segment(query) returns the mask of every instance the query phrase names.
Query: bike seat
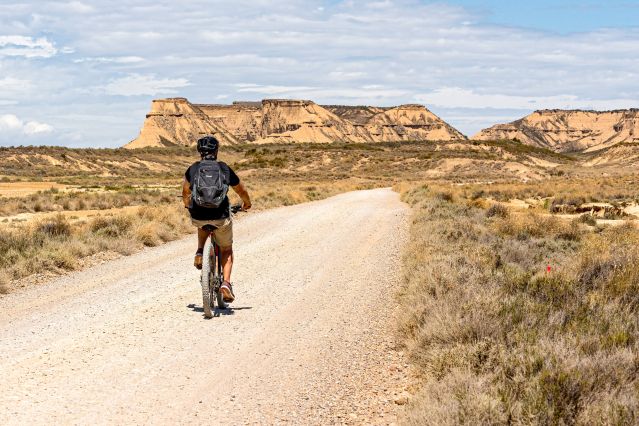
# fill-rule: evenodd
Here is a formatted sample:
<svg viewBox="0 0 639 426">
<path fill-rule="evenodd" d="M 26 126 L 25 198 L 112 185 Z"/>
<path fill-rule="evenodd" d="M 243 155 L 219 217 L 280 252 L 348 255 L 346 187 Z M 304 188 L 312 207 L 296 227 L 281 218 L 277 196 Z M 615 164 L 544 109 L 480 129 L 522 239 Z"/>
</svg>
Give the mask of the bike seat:
<svg viewBox="0 0 639 426">
<path fill-rule="evenodd" d="M 216 226 L 209 224 L 202 226 L 202 229 L 207 232 L 212 232 L 218 229 Z"/>
</svg>

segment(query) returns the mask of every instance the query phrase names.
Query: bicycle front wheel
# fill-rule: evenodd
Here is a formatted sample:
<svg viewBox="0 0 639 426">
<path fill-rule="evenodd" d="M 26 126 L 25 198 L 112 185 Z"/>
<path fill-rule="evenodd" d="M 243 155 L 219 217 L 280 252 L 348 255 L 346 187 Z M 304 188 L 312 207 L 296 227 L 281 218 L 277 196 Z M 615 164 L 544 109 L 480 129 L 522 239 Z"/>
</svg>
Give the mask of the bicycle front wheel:
<svg viewBox="0 0 639 426">
<path fill-rule="evenodd" d="M 212 305 L 211 294 L 211 282 L 212 278 L 211 257 L 211 243 L 209 239 L 205 245 L 203 255 L 203 261 L 201 273 L 201 284 L 203 300 L 203 304 L 204 316 L 207 318 L 212 318 L 213 314 L 211 306 Z"/>
</svg>

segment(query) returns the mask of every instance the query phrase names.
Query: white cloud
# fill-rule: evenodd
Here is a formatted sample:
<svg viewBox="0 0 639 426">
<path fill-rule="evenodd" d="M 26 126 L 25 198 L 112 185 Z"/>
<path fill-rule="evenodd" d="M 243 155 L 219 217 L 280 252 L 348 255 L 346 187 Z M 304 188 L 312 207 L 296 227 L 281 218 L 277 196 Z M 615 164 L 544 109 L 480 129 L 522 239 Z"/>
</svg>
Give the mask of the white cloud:
<svg viewBox="0 0 639 426">
<path fill-rule="evenodd" d="M 90 57 L 75 59 L 72 61 L 75 63 L 106 63 L 127 64 L 131 64 L 143 62 L 144 58 L 137 56 L 122 56 L 120 57 Z"/>
<path fill-rule="evenodd" d="M 387 88 L 381 85 L 365 85 L 361 87 L 345 88 L 333 88 L 335 89 L 321 87 L 265 85 L 244 83 L 236 85 L 238 93 L 254 93 L 267 96 L 277 95 L 292 98 L 307 98 L 313 100 L 336 98 L 346 99 L 350 101 L 355 100 L 359 103 L 366 102 L 366 100 L 373 100 L 387 98 L 395 98 L 408 95 L 410 93 L 402 89 Z"/>
<path fill-rule="evenodd" d="M 57 128 L 46 142 L 71 143 L 65 135 L 101 135 L 83 143 L 99 145 L 124 143 L 137 135 L 151 96 L 180 95 L 200 103 L 279 97 L 310 99 L 323 104 L 366 104 L 387 106 L 420 101 L 450 123 L 469 134 L 500 121 L 518 118 L 536 109 L 560 107 L 606 109 L 636 106 L 639 95 L 639 26 L 569 34 L 559 34 L 507 26 L 485 25 L 467 9 L 446 5 L 446 1 L 400 0 L 292 0 L 284 2 L 269 0 L 186 0 L 181 2 L 81 0 L 24 0 L 0 6 L 0 67 L 0 112 L 27 118 L 34 110 Z M 71 119 L 89 110 L 94 119 Z M 54 57 L 46 62 L 25 58 Z"/>
<path fill-rule="evenodd" d="M 0 115 L 0 131 L 6 131 L 31 136 L 41 134 L 50 133 L 54 131 L 54 127 L 48 124 L 35 121 L 31 121 L 25 122 L 13 114 Z"/>
<path fill-rule="evenodd" d="M 128 76 L 113 80 L 103 87 L 105 93 L 111 95 L 130 96 L 147 95 L 151 96 L 169 94 L 174 94 L 178 92 L 176 89 L 184 88 L 190 85 L 189 81 L 183 78 L 171 79 L 159 79 L 152 75 L 129 74 Z"/>
<path fill-rule="evenodd" d="M 344 71 L 334 71 L 330 72 L 329 76 L 334 78 L 337 80 L 349 80 L 361 78 L 366 76 L 368 74 L 367 73 L 360 71 L 350 71 L 352 72 Z"/>
<path fill-rule="evenodd" d="M 282 95 L 286 94 L 289 95 L 294 93 L 307 92 L 316 89 L 312 87 L 302 86 L 287 86 L 269 85 L 245 84 L 238 84 L 237 87 L 238 87 L 237 92 L 249 92 L 262 94 L 267 95 Z"/>
<path fill-rule="evenodd" d="M 85 3 L 78 1 L 70 1 L 72 2 L 67 2 L 59 4 L 58 7 L 66 11 L 79 14 L 84 14 L 94 12 L 95 8 Z"/>
<path fill-rule="evenodd" d="M 0 129 L 9 130 L 15 130 L 22 129 L 24 124 L 17 116 L 10 114 L 0 115 Z"/>
<path fill-rule="evenodd" d="M 5 93 L 8 92 L 12 92 L 26 90 L 31 89 L 32 85 L 31 81 L 23 79 L 20 79 L 12 77 L 6 77 L 1 79 L 0 80 L 0 90 Z"/>
<path fill-rule="evenodd" d="M 544 109 L 586 109 L 603 110 L 633 108 L 639 107 L 639 98 L 635 99 L 618 98 L 614 99 L 586 99 L 573 95 L 541 96 L 522 96 L 498 94 L 479 94 L 471 90 L 459 88 L 443 88 L 430 93 L 415 95 L 416 99 L 427 104 L 447 108 L 485 108 L 531 110 Z"/>
<path fill-rule="evenodd" d="M 57 52 L 57 50 L 52 42 L 45 38 L 35 38 L 17 35 L 10 35 L 8 36 L 0 36 L 0 57 L 3 56 L 13 57 L 20 56 L 30 58 L 40 57 L 47 58 L 54 56 Z"/>
<path fill-rule="evenodd" d="M 50 133 L 54 131 L 54 128 L 49 124 L 32 121 L 25 123 L 23 128 L 23 132 L 27 135 L 33 135 L 41 133 Z"/>
</svg>

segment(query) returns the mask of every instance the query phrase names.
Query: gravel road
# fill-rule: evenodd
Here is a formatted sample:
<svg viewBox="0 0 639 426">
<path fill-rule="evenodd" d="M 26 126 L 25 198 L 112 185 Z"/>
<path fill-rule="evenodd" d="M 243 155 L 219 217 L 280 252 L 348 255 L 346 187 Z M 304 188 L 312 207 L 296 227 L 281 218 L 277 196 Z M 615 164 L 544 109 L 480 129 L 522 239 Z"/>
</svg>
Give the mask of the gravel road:
<svg viewBox="0 0 639 426">
<path fill-rule="evenodd" d="M 404 362 L 393 341 L 393 318 L 397 308 L 393 298 L 400 275 L 400 248 L 406 237 L 408 209 L 390 189 L 346 193 L 323 201 L 242 215 L 235 224 L 236 269 L 234 275 L 236 299 L 232 309 L 210 320 L 203 319 L 198 271 L 193 268 L 194 236 L 83 270 L 0 298 L 0 424 L 51 423 L 74 424 L 266 424 L 281 423 L 310 424 L 389 424 L 395 421 L 408 380 Z"/>
</svg>

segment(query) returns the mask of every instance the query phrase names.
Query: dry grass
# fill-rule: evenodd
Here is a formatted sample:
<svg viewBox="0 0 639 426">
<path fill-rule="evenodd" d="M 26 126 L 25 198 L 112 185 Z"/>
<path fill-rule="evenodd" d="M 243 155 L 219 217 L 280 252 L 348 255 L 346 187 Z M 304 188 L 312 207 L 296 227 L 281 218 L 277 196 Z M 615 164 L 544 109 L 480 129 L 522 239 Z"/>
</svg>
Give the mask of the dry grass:
<svg viewBox="0 0 639 426">
<path fill-rule="evenodd" d="M 589 202 L 632 203 L 639 202 L 639 176 L 632 174 L 627 174 L 608 177 L 555 177 L 539 181 L 521 182 L 507 182 L 488 184 L 470 184 L 461 186 L 457 189 L 464 198 L 488 198 L 498 201 L 507 201 L 515 199 L 549 199 L 556 204 L 578 205 Z"/>
<path fill-rule="evenodd" d="M 90 221 L 71 224 L 61 215 L 33 223 L 26 227 L 15 229 L 0 229 L 0 283 L 7 292 L 10 280 L 17 280 L 36 273 L 58 273 L 79 268 L 84 258 L 100 252 L 116 252 L 122 254 L 130 254 L 144 247 L 174 240 L 187 233 L 192 232 L 193 228 L 183 209 L 178 206 L 171 207 L 143 207 L 135 214 L 122 214 L 110 216 L 100 216 Z"/>
<path fill-rule="evenodd" d="M 220 157 L 238 171 L 249 172 L 259 178 L 282 180 L 289 177 L 304 179 L 308 181 L 351 177 L 363 179 L 399 181 L 424 179 L 442 160 L 459 159 L 471 160 L 482 169 L 450 170 L 441 180 L 473 179 L 502 181 L 517 176 L 503 167 L 505 161 L 530 162 L 530 156 L 570 166 L 575 162 L 571 158 L 545 150 L 513 143 L 493 142 L 472 143 L 446 142 L 403 142 L 398 143 L 348 144 L 349 143 L 313 144 L 245 145 L 221 148 Z M 0 148 L 0 168 L 2 181 L 52 181 L 72 185 L 122 185 L 123 176 L 129 185 L 137 184 L 174 183 L 198 156 L 194 147 L 152 148 L 135 150 L 113 149 L 74 149 L 55 147 L 26 147 L 22 148 Z M 542 167 L 540 173 L 547 174 Z"/>
<path fill-rule="evenodd" d="M 411 182 L 432 179 L 431 172 L 438 169 L 443 161 L 462 159 L 473 161 L 462 167 L 449 170 L 441 177 L 442 181 L 494 180 L 501 181 L 518 177 L 503 168 L 504 157 L 525 162 L 530 155 L 570 164 L 569 159 L 547 151 L 505 143 L 464 144 L 456 143 L 407 143 L 350 144 L 318 144 L 221 147 L 220 158 L 234 168 L 256 195 L 257 204 L 266 206 L 285 205 L 322 198 L 345 189 L 391 186 L 400 182 Z M 71 186 L 69 191 L 49 190 L 23 197 L 3 198 L 0 204 L 0 217 L 26 213 L 96 209 L 101 210 L 139 205 L 172 204 L 175 200 L 184 171 L 198 156 L 194 148 L 146 149 L 132 151 L 120 149 L 74 149 L 51 147 L 27 147 L 23 148 L 0 148 L 0 166 L 3 181 L 16 182 L 45 180 Z M 540 168 L 536 173 L 542 175 L 547 172 Z"/>
<path fill-rule="evenodd" d="M 586 225 L 528 213 L 515 215 L 498 209 L 490 213 L 465 199 L 452 202 L 426 187 L 419 187 L 404 194 L 404 198 L 415 206 L 410 245 L 404 255 L 405 282 L 400 298 L 405 310 L 401 323 L 401 331 L 412 358 L 421 372 L 422 387 L 409 406 L 406 424 L 636 424 L 639 419 L 639 356 L 639 231 L 632 226 L 590 230 Z"/>
<path fill-rule="evenodd" d="M 589 214 L 570 222 L 547 216 L 546 211 L 512 212 L 502 203 L 515 199 L 537 199 L 548 211 L 552 205 L 602 201 L 620 204 L 639 201 L 639 180 L 636 175 L 594 176 L 581 169 L 573 158 L 511 143 L 491 142 L 483 143 L 423 143 L 243 146 L 222 149 L 219 157 L 231 165 L 249 187 L 256 210 L 316 200 L 349 190 L 394 186 L 415 209 L 410 245 L 404 256 L 405 282 L 399 299 L 405 308 L 400 328 L 410 355 L 421 373 L 422 388 L 411 403 L 405 421 L 410 424 L 631 424 L 639 422 L 638 340 L 639 288 L 639 232 L 634 227 L 600 228 Z M 0 294 L 9 291 L 12 281 L 43 271 L 58 273 L 83 267 L 87 258 L 103 251 L 128 255 L 146 246 L 155 246 L 193 231 L 177 196 L 184 169 L 198 157 L 192 148 L 126 150 L 77 150 L 46 148 L 0 148 L 0 165 L 4 181 L 46 179 L 79 187 L 74 193 L 46 191 L 27 197 L 1 200 L 0 216 L 24 212 L 106 209 L 135 205 L 145 206 L 133 214 L 118 214 L 70 224 L 62 215 L 16 229 L 0 228 Z M 504 158 L 527 165 L 538 175 L 548 179 L 523 183 L 505 167 Z M 434 179 L 430 172 L 449 159 L 469 160 Z M 560 164 L 554 171 L 530 166 L 530 156 Z M 429 178 L 429 185 L 414 186 Z M 165 191 L 150 187 L 161 184 Z"/>
<path fill-rule="evenodd" d="M 127 186 L 116 186 L 81 188 L 67 192 L 63 192 L 56 189 L 42 191 L 23 197 L 2 198 L 0 206 L 0 217 L 14 215 L 22 213 L 33 213 L 63 211 L 98 210 L 103 210 L 138 205 L 168 205 L 174 203 L 178 189 L 177 185 L 161 189 Z"/>
<path fill-rule="evenodd" d="M 23 197 L 3 198 L 0 207 L 0 216 L 6 216 L 0 232 L 0 284 L 4 293 L 11 282 L 42 271 L 58 273 L 83 267 L 86 258 L 100 252 L 132 253 L 144 246 L 155 246 L 174 239 L 194 229 L 187 221 L 188 216 L 181 206 L 180 187 L 184 170 L 198 157 L 193 149 L 124 151 L 120 150 L 72 150 L 61 148 L 17 148 L 0 150 L 0 164 L 7 165 L 3 172 L 11 176 L 10 180 L 23 179 L 32 182 L 37 175 L 76 186 L 70 191 L 49 190 Z M 357 156 L 346 156 L 338 163 L 342 150 L 333 150 L 335 162 L 326 160 L 324 152 L 315 146 L 306 154 L 303 148 L 288 148 L 268 147 L 257 150 L 252 148 L 227 148 L 219 156 L 237 170 L 250 190 L 256 210 L 322 199 L 341 192 L 387 184 L 387 180 L 349 177 L 343 165 L 358 161 Z M 103 214 L 87 222 L 77 219 L 70 223 L 62 215 L 49 219 L 32 219 L 14 224 L 7 216 L 20 213 L 59 212 L 121 208 L 128 206 L 142 206 L 136 213 Z M 104 174 L 69 168 L 68 164 L 80 160 L 87 167 L 95 167 Z M 160 165 L 154 169 L 130 171 L 131 161 Z M 286 151 L 287 161 L 282 160 L 282 151 Z M 356 152 L 344 146 L 344 152 Z M 69 175 L 69 170 L 75 170 L 74 175 Z M 157 189 L 148 185 L 161 185 Z M 323 166 L 333 162 L 331 167 Z"/>
<path fill-rule="evenodd" d="M 10 276 L 7 272 L 3 271 L 0 271 L 0 294 L 7 294 L 9 291 L 10 280 Z"/>
</svg>

